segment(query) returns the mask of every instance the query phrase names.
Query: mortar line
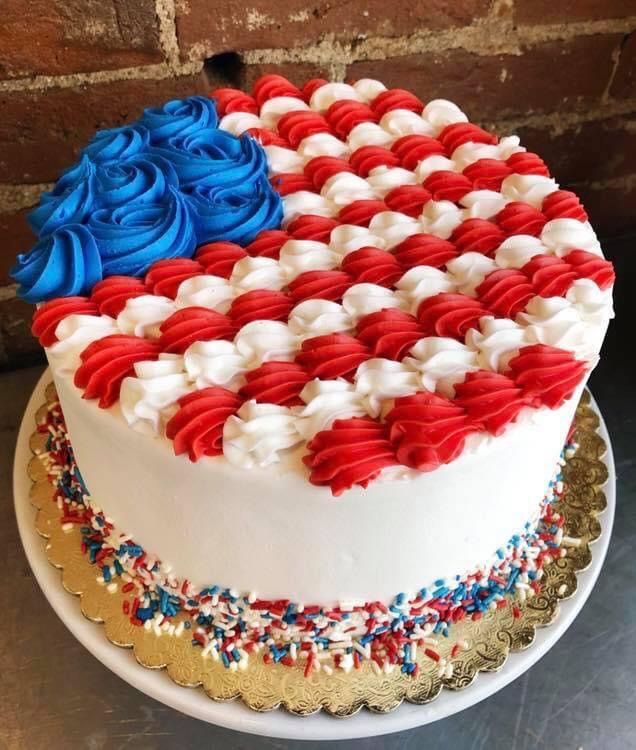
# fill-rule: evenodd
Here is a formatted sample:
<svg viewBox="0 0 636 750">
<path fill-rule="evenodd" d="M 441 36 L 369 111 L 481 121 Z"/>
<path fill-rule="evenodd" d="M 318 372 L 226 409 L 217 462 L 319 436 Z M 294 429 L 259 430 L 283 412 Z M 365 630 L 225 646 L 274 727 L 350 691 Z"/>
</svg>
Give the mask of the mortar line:
<svg viewBox="0 0 636 750">
<path fill-rule="evenodd" d="M 345 65 L 360 60 L 382 60 L 409 54 L 446 51 L 460 48 L 480 56 L 499 54 L 523 55 L 523 49 L 541 42 L 571 39 L 598 34 L 628 34 L 636 28 L 636 15 L 627 18 L 562 24 L 523 26 L 514 27 L 509 19 L 489 15 L 468 26 L 441 31 L 418 31 L 411 35 L 396 37 L 371 36 L 356 42 L 355 46 L 335 40 L 333 35 L 325 35 L 317 44 L 288 48 L 263 48 L 244 51 L 238 50 L 246 64 L 281 63 L 317 63 L 331 66 L 341 74 Z M 14 91 L 38 91 L 54 88 L 68 88 L 81 85 L 136 79 L 160 80 L 174 76 L 193 75 L 201 71 L 203 59 L 217 51 L 202 44 L 193 45 L 189 54 L 190 62 L 180 62 L 175 20 L 175 0 L 156 0 L 156 8 L 160 23 L 160 39 L 168 60 L 158 64 L 87 73 L 76 73 L 59 76 L 44 75 L 0 81 L 0 93 Z M 499 35 L 503 41 L 495 41 Z"/>
</svg>

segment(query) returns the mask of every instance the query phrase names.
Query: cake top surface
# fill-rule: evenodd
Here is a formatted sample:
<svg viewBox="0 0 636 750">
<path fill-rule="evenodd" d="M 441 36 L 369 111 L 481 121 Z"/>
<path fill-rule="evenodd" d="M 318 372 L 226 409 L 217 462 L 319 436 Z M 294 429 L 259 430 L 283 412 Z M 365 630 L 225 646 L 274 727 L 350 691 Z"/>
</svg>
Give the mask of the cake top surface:
<svg viewBox="0 0 636 750">
<path fill-rule="evenodd" d="M 434 470 L 485 438 L 498 435 L 528 409 L 556 408 L 571 396 L 596 361 L 611 309 L 612 273 L 577 195 L 559 188 L 541 157 L 524 149 L 516 136 L 498 137 L 473 124 L 456 105 L 446 100 L 422 101 L 412 93 L 368 79 L 349 84 L 312 80 L 300 88 L 278 75 L 267 75 L 257 81 L 251 94 L 228 88 L 150 108 L 134 124 L 99 132 L 28 217 L 39 242 L 19 258 L 13 272 L 23 298 L 39 304 L 33 326 L 57 375 L 72 377 L 85 396 L 105 408 L 119 408 L 132 428 L 173 441 L 174 452 L 198 460 L 219 455 L 242 468 L 265 467 L 291 451 L 302 450 L 309 480 L 338 494 L 352 486 Z"/>
</svg>

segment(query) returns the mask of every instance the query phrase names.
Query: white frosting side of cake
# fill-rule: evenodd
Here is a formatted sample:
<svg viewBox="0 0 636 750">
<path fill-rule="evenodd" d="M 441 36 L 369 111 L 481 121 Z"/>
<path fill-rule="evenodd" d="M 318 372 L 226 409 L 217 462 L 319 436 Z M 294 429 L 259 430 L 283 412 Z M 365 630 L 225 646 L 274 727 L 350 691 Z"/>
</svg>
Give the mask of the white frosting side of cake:
<svg viewBox="0 0 636 750">
<path fill-rule="evenodd" d="M 535 514 L 568 431 L 581 389 L 558 410 L 528 410 L 498 438 L 471 438 L 463 454 L 452 463 L 402 482 L 374 482 L 365 490 L 355 487 L 339 499 L 308 483 L 299 463 L 302 450 L 282 454 L 283 460 L 264 469 L 241 470 L 222 458 L 190 463 L 186 456 L 173 456 L 171 443 L 163 438 L 151 439 L 128 427 L 117 406 L 105 411 L 84 399 L 68 378 L 56 375 L 55 380 L 79 466 L 89 490 L 107 515 L 152 553 L 173 567 L 176 574 L 200 585 L 216 583 L 254 592 L 263 598 L 290 598 L 308 603 L 328 603 L 346 599 L 391 600 L 397 593 L 414 591 L 439 579 L 460 575 L 489 558 L 498 547 Z"/>
</svg>

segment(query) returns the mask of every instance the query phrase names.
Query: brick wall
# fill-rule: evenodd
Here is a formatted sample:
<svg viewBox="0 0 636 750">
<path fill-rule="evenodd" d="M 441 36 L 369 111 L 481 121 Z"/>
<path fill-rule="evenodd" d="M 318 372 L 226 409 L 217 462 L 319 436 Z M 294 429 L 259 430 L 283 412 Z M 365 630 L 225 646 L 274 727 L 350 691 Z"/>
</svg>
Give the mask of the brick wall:
<svg viewBox="0 0 636 750">
<path fill-rule="evenodd" d="M 138 116 L 145 105 L 223 85 L 249 86 L 263 72 L 278 71 L 297 83 L 317 75 L 336 79 L 378 77 L 388 84 L 412 89 L 424 100 L 440 96 L 457 101 L 472 119 L 502 132 L 518 132 L 527 146 L 543 154 L 559 181 L 579 191 L 600 233 L 606 236 L 636 228 L 636 33 L 636 0 L 411 0 L 407 4 L 379 0 L 251 0 L 246 5 L 232 0 L 77 0 L 4 0 L 0 28 L 0 261 L 0 368 L 23 364 L 38 356 L 38 347 L 28 334 L 29 307 L 17 300 L 7 272 L 16 254 L 33 243 L 24 215 L 96 129 L 120 124 Z"/>
</svg>

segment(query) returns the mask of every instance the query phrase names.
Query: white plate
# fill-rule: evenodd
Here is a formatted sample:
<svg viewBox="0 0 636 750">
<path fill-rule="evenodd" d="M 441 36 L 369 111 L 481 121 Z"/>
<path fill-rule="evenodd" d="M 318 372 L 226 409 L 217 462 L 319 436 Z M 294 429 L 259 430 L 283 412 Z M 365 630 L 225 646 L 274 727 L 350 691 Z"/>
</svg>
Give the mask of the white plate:
<svg viewBox="0 0 636 750">
<path fill-rule="evenodd" d="M 290 739 L 323 740 L 349 739 L 380 735 L 405 730 L 442 719 L 482 701 L 524 673 L 550 649 L 569 627 L 589 596 L 600 571 L 609 543 L 615 508 L 615 469 L 610 439 L 601 415 L 600 433 L 608 447 L 606 462 L 610 478 L 606 487 L 607 509 L 600 517 L 602 536 L 593 546 L 593 559 L 589 569 L 578 574 L 578 590 L 573 598 L 562 603 L 557 621 L 549 627 L 538 629 L 534 644 L 527 650 L 511 654 L 500 672 L 479 674 L 474 684 L 458 692 L 443 690 L 439 697 L 428 705 L 419 706 L 405 703 L 389 714 L 378 715 L 364 710 L 352 717 L 339 720 L 324 714 L 301 718 L 279 710 L 259 714 L 247 708 L 239 701 L 221 703 L 210 700 L 202 690 L 184 688 L 173 683 L 163 670 L 152 670 L 139 666 L 130 650 L 113 646 L 105 636 L 100 625 L 87 620 L 81 613 L 79 599 L 68 594 L 61 585 L 60 573 L 47 561 L 43 539 L 36 532 L 34 522 L 35 511 L 28 499 L 30 484 L 25 468 L 30 457 L 29 438 L 33 431 L 35 411 L 44 402 L 44 390 L 51 377 L 47 370 L 37 384 L 25 412 L 17 442 L 14 469 L 14 499 L 19 531 L 28 560 L 41 588 L 56 613 L 77 639 L 101 662 L 127 682 L 153 698 L 184 713 L 219 726 L 260 735 Z M 591 404 L 599 414 L 597 404 Z"/>
</svg>

